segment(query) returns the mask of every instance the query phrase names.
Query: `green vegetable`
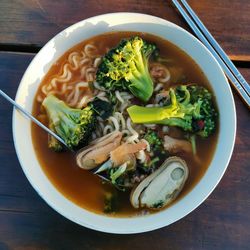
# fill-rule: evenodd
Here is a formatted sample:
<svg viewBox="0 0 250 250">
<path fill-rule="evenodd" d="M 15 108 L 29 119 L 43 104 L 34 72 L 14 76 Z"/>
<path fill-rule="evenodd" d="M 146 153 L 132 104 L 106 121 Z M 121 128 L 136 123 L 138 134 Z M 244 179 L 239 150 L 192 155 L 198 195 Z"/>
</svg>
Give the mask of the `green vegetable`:
<svg viewBox="0 0 250 250">
<path fill-rule="evenodd" d="M 193 131 L 194 131 L 199 135 L 203 137 L 207 137 L 215 131 L 216 125 L 216 119 L 218 115 L 217 111 L 213 103 L 212 98 L 213 97 L 211 93 L 205 88 L 201 86 L 192 85 L 187 87 L 190 92 L 190 96 L 191 96 L 190 102 L 193 103 L 200 101 L 201 102 L 200 113 L 200 119 L 194 121 L 192 125 Z"/>
<path fill-rule="evenodd" d="M 160 158 L 158 157 L 156 157 L 151 160 L 146 164 L 144 164 L 145 167 L 150 168 L 155 168 L 156 165 L 155 164 L 160 161 Z"/>
<path fill-rule="evenodd" d="M 116 212 L 118 203 L 117 201 L 118 198 L 116 193 L 112 193 L 109 192 L 105 193 L 104 202 L 104 212 L 107 213 L 111 213 Z"/>
<path fill-rule="evenodd" d="M 127 163 L 125 163 L 123 164 L 117 168 L 112 168 L 110 172 L 110 177 L 112 184 L 115 184 L 113 185 L 117 184 L 116 181 L 126 170 L 127 168 Z"/>
<path fill-rule="evenodd" d="M 160 107 L 143 107 L 135 105 L 128 108 L 127 110 L 134 124 L 135 123 L 145 123 L 162 124 L 170 126 L 176 126 L 181 128 L 185 131 L 188 131 L 192 133 L 195 133 L 203 137 L 207 137 L 214 132 L 216 125 L 216 121 L 217 113 L 213 104 L 212 98 L 212 94 L 206 89 L 204 87 L 193 85 L 192 86 L 180 85 L 174 89 L 170 88 L 169 92 L 170 104 L 166 106 Z"/>
<path fill-rule="evenodd" d="M 192 151 L 195 156 L 197 152 L 196 141 L 196 136 L 195 135 L 191 135 L 189 138 L 190 141 L 192 146 Z"/>
<path fill-rule="evenodd" d="M 165 203 L 161 200 L 157 202 L 158 203 L 153 204 L 153 208 L 157 209 L 161 208 L 164 204 Z"/>
<path fill-rule="evenodd" d="M 64 150 L 62 149 L 64 149 L 62 144 L 54 137 L 50 135 L 48 135 L 48 147 L 54 151 L 56 152 L 60 152 Z M 54 133 L 55 131 L 53 126 L 49 126 L 50 130 L 52 130 Z"/>
<path fill-rule="evenodd" d="M 150 75 L 148 67 L 148 62 L 151 55 L 156 49 L 155 45 L 148 43 L 139 37 L 134 37 L 129 39 L 121 41 L 117 47 L 110 50 L 102 59 L 102 61 L 98 68 L 96 79 L 99 84 L 104 87 L 108 90 L 112 92 L 115 90 L 130 90 L 134 96 L 140 99 L 145 102 L 149 100 L 152 95 L 153 91 L 153 82 Z"/>
<path fill-rule="evenodd" d="M 113 112 L 113 108 L 111 104 L 108 102 L 102 100 L 98 98 L 95 98 L 89 105 L 96 113 L 99 116 L 103 119 L 105 120 L 106 119 L 110 116 L 111 116 Z"/>
<path fill-rule="evenodd" d="M 154 150 L 154 151 L 161 150 L 163 145 L 162 142 L 162 141 L 159 137 L 156 132 L 152 130 L 148 130 L 144 137 L 145 140 L 150 144 L 150 148 Z"/>
<path fill-rule="evenodd" d="M 88 139 L 95 127 L 96 121 L 96 117 L 99 113 L 101 103 L 99 102 L 101 101 L 103 106 L 107 105 L 107 102 L 102 101 L 101 100 L 92 102 L 88 106 L 83 109 L 76 109 L 68 107 L 65 103 L 52 95 L 48 95 L 44 100 L 42 104 L 46 110 L 49 120 L 49 128 L 62 138 L 69 147 L 73 149 L 83 144 L 87 143 Z M 59 142 L 55 139 L 50 138 L 49 141 L 49 147 L 54 150 L 57 151 L 61 150 Z"/>
<path fill-rule="evenodd" d="M 143 163 L 142 167 L 144 171 L 149 172 L 147 171 L 151 170 L 155 169 L 157 164 L 156 163 L 160 161 L 160 158 L 157 156 L 155 157 L 151 160 L 148 162 Z"/>
</svg>

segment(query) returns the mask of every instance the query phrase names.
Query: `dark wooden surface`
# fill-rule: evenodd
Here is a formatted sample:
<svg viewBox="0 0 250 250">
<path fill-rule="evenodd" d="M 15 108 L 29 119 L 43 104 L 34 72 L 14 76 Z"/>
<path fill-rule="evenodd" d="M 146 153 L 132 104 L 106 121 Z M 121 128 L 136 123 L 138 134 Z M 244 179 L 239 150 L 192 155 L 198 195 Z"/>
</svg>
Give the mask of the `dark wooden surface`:
<svg viewBox="0 0 250 250">
<path fill-rule="evenodd" d="M 168 227 L 144 234 L 132 235 L 115 235 L 96 232 L 79 226 L 69 221 L 51 209 L 38 195 L 29 184 L 21 169 L 15 153 L 12 136 L 12 107 L 0 97 L 0 249 L 91 249 L 95 250 L 104 249 L 124 250 L 133 249 L 230 249 L 250 249 L 250 121 L 249 110 L 244 106 L 237 95 L 235 95 L 238 123 L 235 149 L 227 171 L 216 189 L 203 204 L 185 218 Z M 103 13 L 118 11 L 129 11 L 147 13 L 162 17 L 189 29 L 167 1 L 161 0 L 105 0 L 84 1 L 76 0 L 69 1 L 29 0 L 24 1 L 0 0 L 0 88 L 14 97 L 20 80 L 27 66 L 36 53 L 43 44 L 59 31 L 71 24 L 87 17 Z M 249 0 L 218 1 L 190 0 L 191 4 L 217 39 L 240 68 L 239 68 L 250 83 L 250 4 Z"/>
<path fill-rule="evenodd" d="M 171 5 L 169 0 L 115 0 L 62 0 L 58 1 L 42 0 L 0 0 L 0 42 L 5 49 L 11 47 L 16 49 L 22 45 L 22 49 L 35 52 L 57 33 L 68 26 L 83 19 L 96 15 L 105 13 L 121 11 L 140 12 L 161 17 L 187 28 L 183 20 Z M 250 34 L 249 30 L 250 16 L 250 0 L 190 0 L 189 2 L 218 41 L 233 59 L 243 61 L 250 61 Z"/>
</svg>

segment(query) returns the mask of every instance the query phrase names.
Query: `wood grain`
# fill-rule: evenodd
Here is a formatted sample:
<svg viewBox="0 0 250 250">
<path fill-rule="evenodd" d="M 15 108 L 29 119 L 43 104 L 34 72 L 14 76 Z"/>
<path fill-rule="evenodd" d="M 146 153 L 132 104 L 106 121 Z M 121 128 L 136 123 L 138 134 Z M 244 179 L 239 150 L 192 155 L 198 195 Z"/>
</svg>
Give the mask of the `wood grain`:
<svg viewBox="0 0 250 250">
<path fill-rule="evenodd" d="M 189 30 L 181 17 L 178 13 L 172 6 L 170 0 L 115 0 L 117 1 L 109 0 L 104 1 L 98 0 L 71 1 L 65 0 L 58 1 L 42 0 L 27 0 L 23 1 L 17 0 L 2 0 L 0 10 L 0 50 L 11 50 L 30 51 L 35 52 L 57 33 L 72 24 L 89 17 L 110 12 L 139 12 L 157 16 L 173 22 Z M 230 1 L 224 0 L 216 1 L 218 0 L 190 0 L 189 3 L 194 9 L 215 37 L 232 59 L 242 61 L 250 61 L 250 34 L 249 30 L 250 16 L 250 0 L 234 0 Z"/>
<path fill-rule="evenodd" d="M 112 249 L 121 250 L 134 249 L 143 250 L 152 249 L 156 250 L 169 249 L 233 249 L 249 249 L 250 241 L 250 194 L 249 190 L 250 182 L 250 170 L 249 166 L 250 158 L 250 131 L 249 127 L 250 121 L 249 111 L 235 95 L 238 121 L 236 144 L 233 155 L 227 171 L 216 189 L 202 205 L 183 219 L 167 227 L 149 233 L 133 235 L 115 235 L 96 232 L 77 225 L 58 214 L 47 205 L 32 188 L 23 173 L 15 153 L 11 129 L 12 107 L 0 98 L 0 202 L 0 249 L 16 249 L 20 250 L 27 249 L 78 249 L 105 250 Z M 14 98 L 21 77 L 34 55 L 22 53 L 11 53 L 1 52 L 0 57 L 0 87 Z M 250 73 L 248 69 L 240 69 L 245 76 L 250 82 Z"/>
</svg>

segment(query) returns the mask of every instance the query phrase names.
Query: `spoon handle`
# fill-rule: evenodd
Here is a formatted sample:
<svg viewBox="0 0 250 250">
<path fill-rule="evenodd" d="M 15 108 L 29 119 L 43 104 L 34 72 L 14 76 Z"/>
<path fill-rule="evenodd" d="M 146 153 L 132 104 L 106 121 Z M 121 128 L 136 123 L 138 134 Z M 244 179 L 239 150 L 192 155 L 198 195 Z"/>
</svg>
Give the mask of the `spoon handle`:
<svg viewBox="0 0 250 250">
<path fill-rule="evenodd" d="M 57 135 L 52 131 L 49 129 L 33 116 L 28 112 L 24 109 L 17 103 L 4 92 L 0 89 L 0 95 L 3 97 L 9 102 L 18 110 L 27 117 L 43 129 L 52 136 L 54 137 L 65 146 L 68 148 L 67 144 L 66 144 L 62 138 Z"/>
</svg>

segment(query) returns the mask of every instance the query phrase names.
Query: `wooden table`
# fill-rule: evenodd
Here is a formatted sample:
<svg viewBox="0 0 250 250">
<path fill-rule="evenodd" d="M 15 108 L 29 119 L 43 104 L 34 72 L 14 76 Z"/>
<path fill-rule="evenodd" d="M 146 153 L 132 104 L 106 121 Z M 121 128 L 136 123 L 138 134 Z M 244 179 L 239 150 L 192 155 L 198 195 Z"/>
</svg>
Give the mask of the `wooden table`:
<svg viewBox="0 0 250 250">
<path fill-rule="evenodd" d="M 32 188 L 24 175 L 17 159 L 13 143 L 11 123 L 12 107 L 0 97 L 0 250 L 7 249 L 109 249 L 117 250 L 122 249 L 160 249 L 250 249 L 250 120 L 249 111 L 235 93 L 235 99 L 237 111 L 237 137 L 234 152 L 228 168 L 222 180 L 215 190 L 203 204 L 185 218 L 167 227 L 148 233 L 133 235 L 114 235 L 93 231 L 77 225 L 58 214 L 47 205 Z M 80 20 L 99 14 L 118 11 L 139 12 L 158 16 L 173 22 L 189 30 L 181 17 L 173 8 L 168 1 L 160 0 L 76 0 L 72 1 L 64 0 L 58 1 L 40 0 L 1 0 L 0 5 L 0 87 L 14 98 L 20 80 L 26 68 L 34 56 L 45 43 L 57 33 L 68 26 Z M 250 83 L 250 0 L 189 0 L 191 5 L 246 78 Z"/>
</svg>

